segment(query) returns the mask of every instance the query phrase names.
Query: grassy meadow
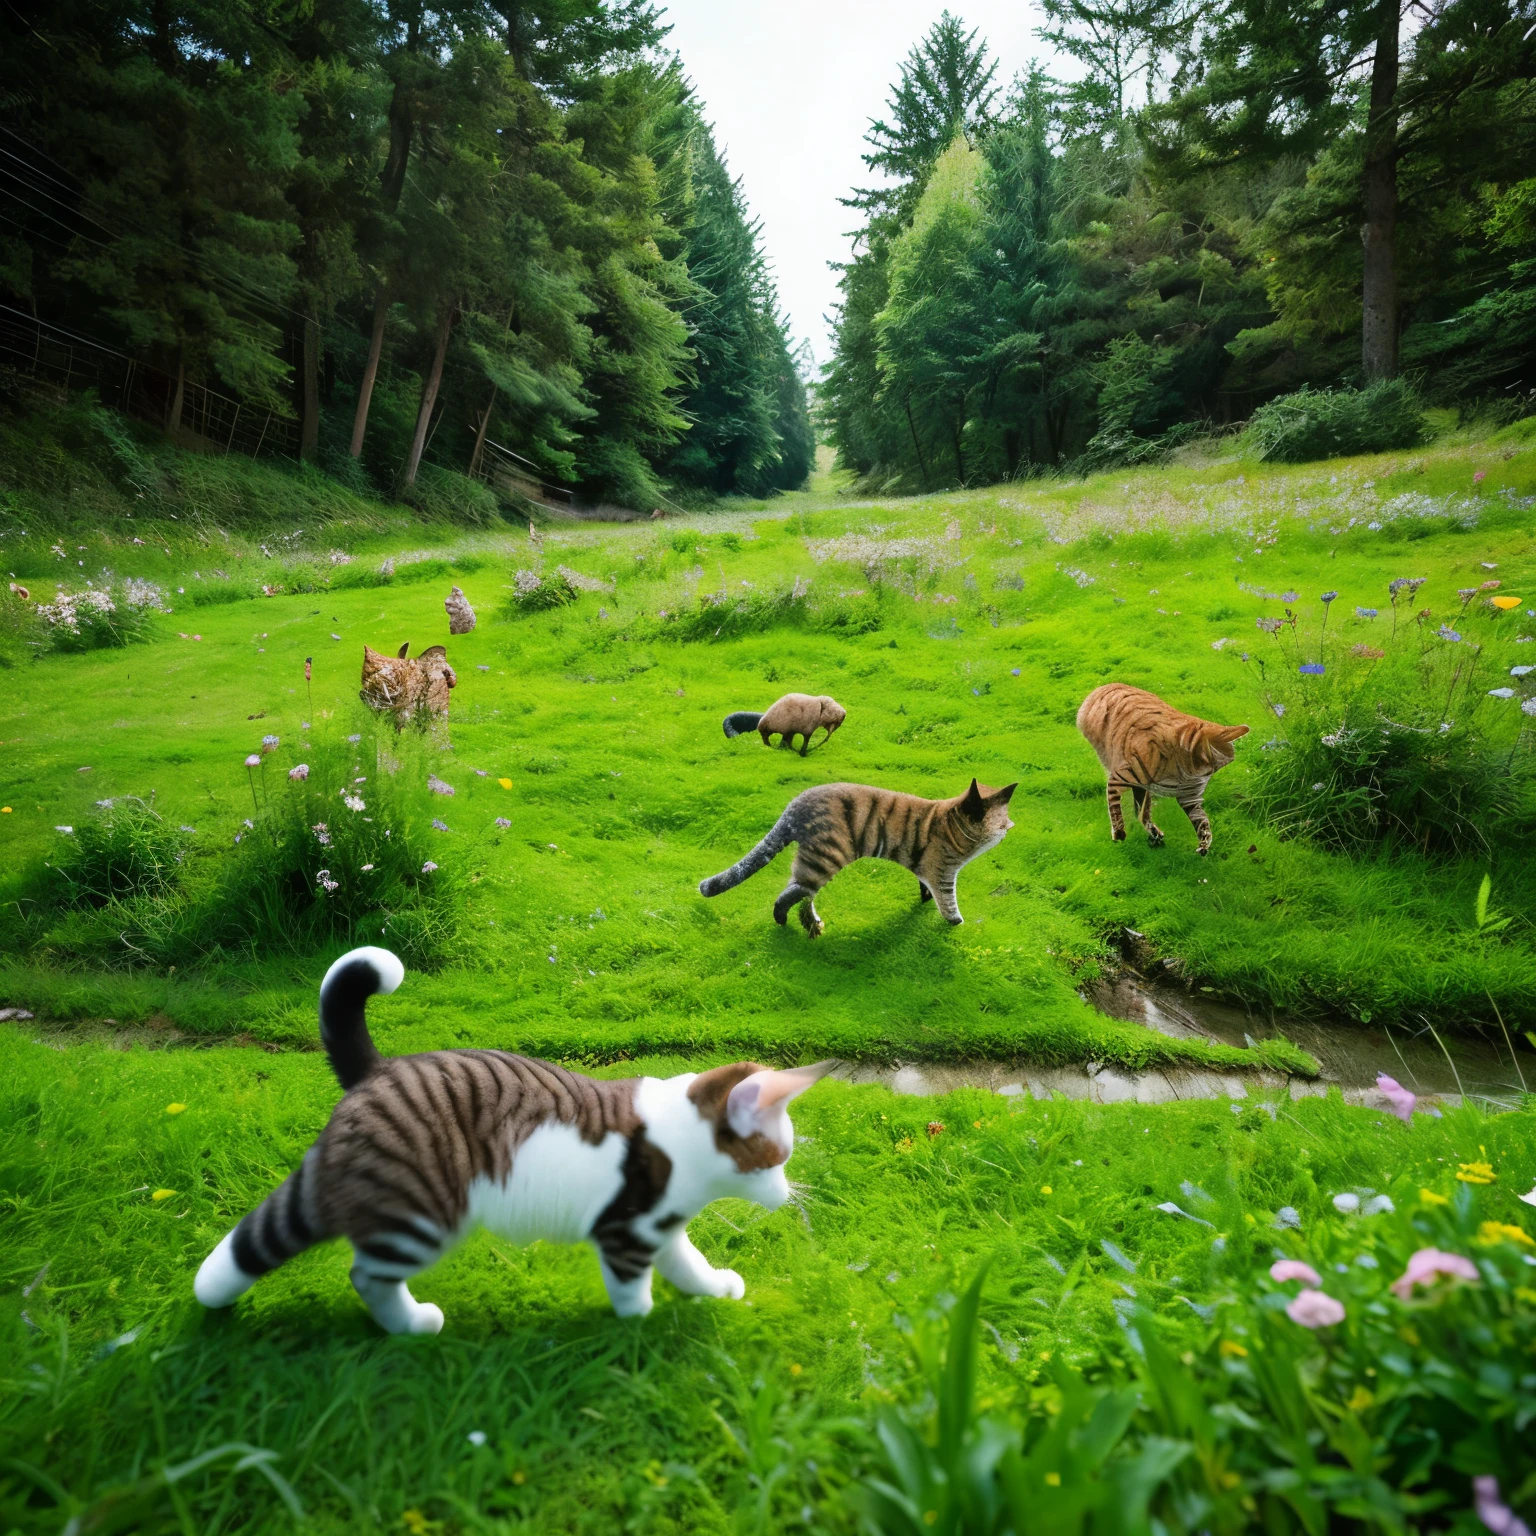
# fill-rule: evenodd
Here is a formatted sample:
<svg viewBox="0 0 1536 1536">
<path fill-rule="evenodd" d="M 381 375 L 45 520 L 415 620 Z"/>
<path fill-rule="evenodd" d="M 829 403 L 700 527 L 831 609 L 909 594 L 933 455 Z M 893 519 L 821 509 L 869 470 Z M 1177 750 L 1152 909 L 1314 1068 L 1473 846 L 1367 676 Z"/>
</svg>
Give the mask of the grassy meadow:
<svg viewBox="0 0 1536 1536">
<path fill-rule="evenodd" d="M 8 1239 L 0 1259 L 0 1531 L 78 1531 L 853 1531 L 855 1486 L 888 1478 L 876 1409 L 928 1424 L 934 1337 L 989 1256 L 974 1412 L 1050 1418 L 1076 1371 L 1103 1385 L 1135 1376 L 1150 1327 L 1227 1416 L 1137 1423 L 1152 1457 L 1185 1435 L 1199 1450 L 1168 1462 L 1167 1530 L 1324 1529 L 1272 1511 L 1292 1487 L 1269 1463 L 1273 1380 L 1249 1354 L 1286 1300 L 1263 1275 L 1279 1254 L 1306 1255 L 1375 1317 L 1406 1251 L 1431 1239 L 1481 1254 L 1488 1359 L 1452 1424 L 1407 1431 L 1454 1373 L 1424 1311 L 1389 1360 L 1362 1331 L 1302 1374 L 1336 1465 L 1324 1504 L 1398 1531 L 1415 1508 L 1464 1531 L 1468 1473 L 1519 1466 L 1497 1353 L 1527 1349 L 1530 1111 L 1396 1119 L 1331 1099 L 1101 1106 L 964 1092 L 923 1100 L 827 1081 L 796 1105 L 798 1206 L 711 1208 L 691 1229 L 706 1254 L 745 1275 L 748 1304 L 681 1300 L 664 1285 L 644 1325 L 612 1319 L 591 1253 L 473 1239 L 415 1287 L 448 1314 L 439 1339 L 383 1339 L 351 1293 L 340 1248 L 313 1250 L 217 1316 L 192 1302 L 191 1277 L 204 1254 L 299 1158 L 337 1098 L 314 1025 L 317 979 L 350 941 L 392 942 L 421 959 L 369 1018 L 386 1053 L 464 1044 L 522 1049 L 610 1075 L 691 1070 L 725 1059 L 1029 1060 L 1310 1069 L 1283 1039 L 1237 1049 L 1104 1018 L 1081 996 L 1130 928 L 1192 988 L 1336 1023 L 1457 1031 L 1536 1027 L 1531 840 L 1513 821 L 1464 853 L 1348 852 L 1273 829 L 1246 798 L 1302 659 L 1340 668 L 1394 624 L 1389 582 L 1425 578 L 1395 623 L 1456 652 L 1461 697 L 1479 699 L 1536 655 L 1536 441 L 1515 431 L 1408 453 L 1281 470 L 1227 459 L 899 501 L 860 500 L 824 471 L 802 494 L 657 524 L 535 531 L 381 508 L 276 469 L 162 460 L 142 499 L 75 460 L 17 475 L 0 550 L 20 584 L 153 580 L 165 595 L 142 645 L 50 652 L 12 601 L 0 711 L 0 1003 L 40 1017 L 0 1027 L 0 1190 Z M 755 843 L 799 789 L 841 779 L 947 797 L 975 777 L 1018 785 L 1009 837 L 961 875 L 962 928 L 949 929 L 894 865 L 857 864 L 821 895 L 822 939 L 770 920 L 786 859 L 713 902 L 695 888 Z M 1148 687 L 1197 714 L 1254 727 L 1207 796 L 1216 845 L 1204 861 L 1181 814 L 1160 811 L 1168 845 L 1109 841 L 1101 768 L 1073 726 L 1080 698 L 1110 677 Z M 361 650 L 445 643 L 459 679 L 447 728 L 395 738 L 356 702 Z M 793 690 L 833 694 L 850 712 L 840 733 L 805 757 L 721 735 L 721 717 Z M 129 895 L 72 903 L 87 830 L 144 803 L 161 829 Z M 292 828 L 339 888 L 324 898 L 283 862 Z M 1481 706 L 1521 764 L 1520 688 Z M 480 613 L 475 632 L 450 639 L 441 600 L 457 582 Z M 911 1529 L 981 1529 L 940 1497 Z M 1492 579 L 1523 602 L 1505 613 L 1457 595 Z"/>
</svg>

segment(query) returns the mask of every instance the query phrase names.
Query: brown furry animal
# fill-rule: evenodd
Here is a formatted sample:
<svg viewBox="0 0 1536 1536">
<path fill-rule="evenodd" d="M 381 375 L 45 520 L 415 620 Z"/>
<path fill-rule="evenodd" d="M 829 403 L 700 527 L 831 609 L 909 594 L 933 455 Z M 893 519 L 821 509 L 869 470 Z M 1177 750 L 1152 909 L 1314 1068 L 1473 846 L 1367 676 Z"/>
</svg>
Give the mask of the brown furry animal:
<svg viewBox="0 0 1536 1536">
<path fill-rule="evenodd" d="M 791 693 L 779 698 L 763 715 L 742 710 L 727 716 L 722 726 L 727 739 L 755 729 L 765 745 L 771 745 L 770 736 L 777 734 L 781 736 L 780 746 L 791 749 L 795 735 L 802 737 L 801 755 L 806 756 L 814 732 L 819 728 L 826 729 L 823 745 L 846 718 L 846 710 L 830 697 Z"/>
<path fill-rule="evenodd" d="M 1151 820 L 1152 799 L 1158 796 L 1175 798 L 1198 833 L 1198 854 L 1206 856 L 1212 841 L 1211 824 L 1201 802 L 1211 775 L 1235 760 L 1234 742 L 1249 732 L 1248 725 L 1224 726 L 1178 711 L 1150 692 L 1120 683 L 1110 683 L 1093 690 L 1079 709 L 1076 723 L 1108 773 L 1107 796 L 1112 839 L 1120 842 L 1126 836 L 1121 803 L 1122 792 L 1131 789 L 1137 814 L 1153 847 L 1162 845 L 1165 835 Z"/>
<path fill-rule="evenodd" d="M 397 725 L 404 725 L 419 713 L 445 720 L 449 713 L 449 691 L 457 685 L 456 675 L 447 660 L 445 647 L 438 645 L 429 647 L 415 658 L 406 660 L 409 645 L 402 645 L 395 658 L 374 651 L 365 644 L 360 693 L 362 701 L 375 710 L 393 712 Z"/>
<path fill-rule="evenodd" d="M 1013 825 L 1007 808 L 1016 783 L 993 791 L 972 780 L 966 794 L 946 800 L 930 800 L 874 787 L 842 783 L 813 787 L 794 798 L 769 833 L 733 867 L 700 883 L 700 894 L 710 898 L 738 885 L 765 866 L 790 842 L 798 844 L 789 883 L 774 902 L 774 920 L 783 925 L 791 908 L 801 904 L 800 921 L 813 938 L 820 934 L 824 925 L 814 906 L 814 895 L 844 866 L 864 857 L 885 858 L 909 868 L 919 879 L 920 901 L 935 899 L 942 914 L 952 926 L 963 922 L 954 894 L 959 871 L 969 862 L 998 844 Z"/>
</svg>

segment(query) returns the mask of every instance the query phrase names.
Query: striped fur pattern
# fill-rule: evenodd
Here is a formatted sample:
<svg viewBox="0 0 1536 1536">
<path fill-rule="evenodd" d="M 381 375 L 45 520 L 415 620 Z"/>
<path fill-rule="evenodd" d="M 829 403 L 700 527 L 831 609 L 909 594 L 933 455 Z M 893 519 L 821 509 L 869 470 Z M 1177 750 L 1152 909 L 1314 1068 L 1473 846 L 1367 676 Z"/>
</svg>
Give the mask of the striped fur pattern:
<svg viewBox="0 0 1536 1536">
<path fill-rule="evenodd" d="M 1235 741 L 1248 733 L 1248 725 L 1224 726 L 1179 711 L 1150 692 L 1121 683 L 1109 683 L 1094 690 L 1078 709 L 1077 724 L 1107 772 L 1107 798 L 1112 840 L 1123 841 L 1126 835 L 1120 798 L 1128 788 L 1132 793 L 1136 811 L 1152 847 L 1161 846 L 1165 835 L 1151 820 L 1153 798 L 1168 797 L 1178 801 L 1197 833 L 1199 855 L 1207 855 L 1212 841 L 1211 823 L 1203 805 L 1203 794 L 1212 775 L 1235 760 Z"/>
<path fill-rule="evenodd" d="M 797 734 L 801 739 L 800 756 L 806 756 L 816 730 L 825 729 L 822 746 L 846 719 L 846 710 L 829 696 L 812 696 L 800 693 L 790 693 L 780 698 L 763 714 L 746 711 L 734 712 L 723 721 L 724 733 L 728 739 L 755 729 L 765 745 L 771 745 L 770 737 L 780 735 L 780 747 L 792 748 Z"/>
<path fill-rule="evenodd" d="M 228 1306 L 260 1277 L 317 1243 L 339 1237 L 353 1244 L 352 1282 L 377 1321 L 389 1332 L 438 1332 L 442 1310 L 413 1298 L 407 1283 L 479 1225 L 511 1241 L 589 1242 L 596 1248 L 611 1304 L 622 1317 L 650 1311 L 653 1268 L 687 1294 L 740 1298 L 745 1290 L 739 1274 L 711 1266 L 688 1239 L 685 1225 L 713 1200 L 732 1195 L 776 1210 L 791 1195 L 784 1169 L 795 1143 L 786 1104 L 836 1064 L 778 1072 L 745 1062 L 669 1079 L 595 1080 L 541 1061 L 495 1050 L 449 1050 L 385 1059 L 374 1048 L 364 1019 L 367 998 L 400 985 L 404 968 L 389 952 L 366 947 L 334 964 L 321 988 L 321 1032 L 344 1096 L 296 1171 L 224 1238 L 198 1271 L 194 1292 L 206 1307 Z"/>
<path fill-rule="evenodd" d="M 1007 808 L 1016 784 L 990 790 L 973 780 L 965 794 L 947 800 L 929 800 L 876 787 L 839 783 L 815 787 L 794 798 L 769 833 L 734 866 L 701 882 L 700 894 L 710 898 L 738 885 L 764 867 L 790 843 L 798 844 L 789 883 L 774 902 L 774 921 L 784 925 L 790 910 L 799 905 L 801 922 L 813 938 L 824 928 L 813 898 L 841 868 L 861 858 L 883 858 L 900 864 L 918 876 L 921 902 L 933 899 L 950 924 L 963 922 L 956 900 L 956 880 L 964 865 L 998 844 L 1013 825 Z"/>
<path fill-rule="evenodd" d="M 409 645 L 402 645 L 394 658 L 374 651 L 365 644 L 359 698 L 374 711 L 391 711 L 395 716 L 397 724 L 403 724 L 418 716 L 446 719 L 450 708 L 450 692 L 457 684 L 456 675 L 447 660 L 446 649 L 440 645 L 431 646 L 412 659 L 406 659 Z"/>
</svg>

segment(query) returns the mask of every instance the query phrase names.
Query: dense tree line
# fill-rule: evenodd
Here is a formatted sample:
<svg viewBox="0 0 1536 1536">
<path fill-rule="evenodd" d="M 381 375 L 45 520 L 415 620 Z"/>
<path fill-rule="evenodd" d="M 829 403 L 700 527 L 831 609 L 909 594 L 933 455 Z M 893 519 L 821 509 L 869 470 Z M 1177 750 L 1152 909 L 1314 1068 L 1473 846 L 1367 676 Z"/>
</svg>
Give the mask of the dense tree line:
<svg viewBox="0 0 1536 1536">
<path fill-rule="evenodd" d="M 886 179 L 846 200 L 866 219 L 842 274 L 834 357 L 821 388 L 820 407 L 842 463 L 873 479 L 915 489 L 1005 477 L 1071 462 L 1085 468 L 1154 458 L 1206 425 L 1240 422 L 1267 399 L 1304 385 L 1366 384 L 1404 374 L 1431 402 L 1512 416 L 1536 410 L 1536 9 L 1534 0 L 1216 0 L 1044 0 L 1042 38 L 1080 64 L 1082 80 L 1064 85 L 1037 68 L 1002 90 L 984 40 L 947 12 L 907 58 L 885 119 L 871 124 L 866 164 Z"/>
<path fill-rule="evenodd" d="M 647 510 L 665 486 L 761 495 L 803 482 L 814 455 L 803 390 L 755 228 L 652 8 L 643 0 L 324 0 L 274 4 L 227 0 L 61 0 L 28 20 L 13 6 L 0 23 L 0 299 L 107 339 L 167 372 L 166 425 L 178 428 L 185 381 L 197 380 L 297 418 L 302 456 L 381 487 L 414 484 L 423 460 L 460 470 L 478 469 L 490 441 L 525 459 L 531 478 Z"/>
</svg>

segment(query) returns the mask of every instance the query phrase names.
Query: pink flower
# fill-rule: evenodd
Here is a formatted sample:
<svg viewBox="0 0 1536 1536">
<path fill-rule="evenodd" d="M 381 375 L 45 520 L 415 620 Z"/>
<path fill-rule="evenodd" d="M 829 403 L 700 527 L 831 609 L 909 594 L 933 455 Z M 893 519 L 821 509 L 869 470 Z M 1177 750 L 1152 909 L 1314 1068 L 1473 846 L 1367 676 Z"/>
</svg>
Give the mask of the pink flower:
<svg viewBox="0 0 1536 1536">
<path fill-rule="evenodd" d="M 1498 1478 L 1491 1476 L 1473 1477 L 1474 1505 L 1476 1514 L 1483 1524 L 1497 1536 L 1532 1536 L 1530 1529 L 1501 1499 Z"/>
<path fill-rule="evenodd" d="M 1480 469 L 1473 474 L 1474 483 L 1480 483 L 1486 476 L 1487 470 Z"/>
<path fill-rule="evenodd" d="M 1333 1326 L 1345 1318 L 1345 1308 L 1340 1302 L 1320 1290 L 1308 1288 L 1298 1293 L 1285 1310 L 1291 1320 L 1301 1326 L 1311 1329 Z"/>
<path fill-rule="evenodd" d="M 1406 1124 L 1410 1121 L 1416 1104 L 1416 1094 L 1402 1087 L 1394 1078 L 1381 1073 L 1376 1080 L 1376 1087 L 1387 1100 L 1389 1110 Z"/>
<path fill-rule="evenodd" d="M 300 763 L 288 771 L 288 776 L 290 780 L 302 782 L 307 779 L 310 771 L 308 765 Z"/>
<path fill-rule="evenodd" d="M 1321 1277 L 1311 1266 L 1302 1261 L 1289 1259 L 1277 1260 L 1272 1266 L 1269 1273 L 1272 1280 L 1281 1283 L 1296 1280 L 1303 1281 L 1307 1287 L 1316 1287 L 1321 1285 Z"/>
<path fill-rule="evenodd" d="M 1479 1279 L 1478 1271 L 1472 1261 L 1461 1255 L 1424 1247 L 1411 1255 L 1405 1273 L 1390 1285 L 1390 1289 L 1403 1300 L 1410 1300 L 1415 1286 L 1430 1286 L 1440 1277 L 1476 1283 Z"/>
<path fill-rule="evenodd" d="M 262 761 L 261 755 L 257 753 L 253 753 L 248 755 L 244 762 L 248 769 L 260 766 Z"/>
</svg>

